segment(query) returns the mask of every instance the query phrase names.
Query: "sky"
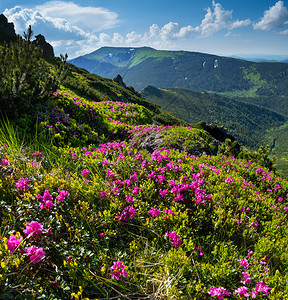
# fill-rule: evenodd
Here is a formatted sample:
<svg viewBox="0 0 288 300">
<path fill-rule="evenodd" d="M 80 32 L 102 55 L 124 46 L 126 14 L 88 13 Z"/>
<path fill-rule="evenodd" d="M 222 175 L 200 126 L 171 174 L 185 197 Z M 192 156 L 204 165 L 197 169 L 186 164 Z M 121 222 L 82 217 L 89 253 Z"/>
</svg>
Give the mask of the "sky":
<svg viewBox="0 0 288 300">
<path fill-rule="evenodd" d="M 0 0 L 0 14 L 3 13 L 15 26 L 16 34 L 22 34 L 31 25 L 35 36 L 39 34 L 44 35 L 47 41 L 52 44 L 56 56 L 67 53 L 70 59 L 92 52 L 103 46 L 123 47 L 138 47 L 147 46 L 163 50 L 185 50 L 227 56 L 260 57 L 282 56 L 288 58 L 288 0 L 283 1 L 267 0 L 174 0 L 146 0 L 142 1 L 122 0 L 72 0 L 62 1 L 28 0 Z"/>
</svg>

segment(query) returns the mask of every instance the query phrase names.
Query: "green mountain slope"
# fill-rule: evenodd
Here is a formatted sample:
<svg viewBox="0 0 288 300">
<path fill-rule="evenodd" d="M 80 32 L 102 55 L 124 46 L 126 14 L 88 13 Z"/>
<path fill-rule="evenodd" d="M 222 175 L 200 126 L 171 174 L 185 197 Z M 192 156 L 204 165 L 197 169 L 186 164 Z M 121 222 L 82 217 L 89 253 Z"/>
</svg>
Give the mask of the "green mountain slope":
<svg viewBox="0 0 288 300">
<path fill-rule="evenodd" d="M 142 89 L 148 85 L 152 85 L 156 87 L 182 87 L 199 91 L 212 91 L 216 92 L 229 93 L 234 96 L 251 97 L 288 95 L 288 83 L 287 79 L 288 71 L 288 64 L 282 63 L 258 63 L 237 59 L 195 52 L 179 51 L 170 51 L 156 50 L 148 47 L 138 48 L 127 48 L 105 47 L 86 55 L 71 60 L 70 62 L 89 71 L 104 77 L 108 77 L 112 78 L 120 73 L 125 82 L 138 90 Z"/>
<path fill-rule="evenodd" d="M 274 143 L 274 139 L 268 139 L 267 131 L 278 128 L 288 120 L 287 116 L 282 115 L 271 110 L 252 104 L 242 102 L 211 93 L 193 91 L 181 88 L 174 88 L 160 89 L 150 86 L 142 90 L 141 94 L 152 103 L 159 105 L 165 110 L 172 112 L 177 116 L 190 123 L 197 122 L 204 120 L 209 123 L 214 123 L 218 125 L 223 125 L 228 129 L 228 133 L 232 134 L 242 144 L 251 149 L 254 149 L 265 142 L 272 148 Z M 277 144 L 282 144 L 281 139 L 277 139 Z"/>
</svg>

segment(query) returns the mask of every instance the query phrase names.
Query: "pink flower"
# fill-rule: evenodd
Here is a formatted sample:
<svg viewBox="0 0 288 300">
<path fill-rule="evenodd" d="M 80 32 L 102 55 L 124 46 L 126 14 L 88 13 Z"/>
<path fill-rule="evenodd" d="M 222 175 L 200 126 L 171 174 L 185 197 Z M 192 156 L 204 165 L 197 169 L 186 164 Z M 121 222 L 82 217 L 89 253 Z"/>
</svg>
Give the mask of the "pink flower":
<svg viewBox="0 0 288 300">
<path fill-rule="evenodd" d="M 249 297 L 248 288 L 244 286 L 241 287 L 235 290 L 235 293 L 239 294 L 239 296 L 242 296 Z"/>
<path fill-rule="evenodd" d="M 256 228 L 259 224 L 257 221 L 257 220 L 253 221 L 252 220 L 251 225 L 252 227 Z"/>
<path fill-rule="evenodd" d="M 20 178 L 14 186 L 20 189 L 29 189 L 29 187 L 28 182 L 31 181 L 27 178 L 21 178 L 21 180 Z"/>
<path fill-rule="evenodd" d="M 72 153 L 72 159 L 76 159 L 78 156 L 76 153 Z"/>
<path fill-rule="evenodd" d="M 69 195 L 68 191 L 62 190 L 59 192 L 59 194 L 56 198 L 58 202 L 59 203 L 63 202 L 67 196 L 68 198 L 69 196 Z"/>
<path fill-rule="evenodd" d="M 246 269 L 248 270 L 249 264 L 249 263 L 247 259 L 243 259 L 241 260 L 237 260 L 240 264 L 242 266 Z"/>
<path fill-rule="evenodd" d="M 175 216 L 175 214 L 173 210 L 169 209 L 166 209 L 162 211 L 167 215 L 165 215 L 165 219 L 167 219 L 169 214 L 173 217 Z"/>
<path fill-rule="evenodd" d="M 38 151 L 37 150 L 34 154 L 33 152 L 33 155 L 39 158 L 43 157 L 42 156 L 42 153 Z"/>
<path fill-rule="evenodd" d="M 51 194 L 50 194 L 48 190 L 45 190 L 43 196 L 42 196 L 39 194 L 37 194 L 36 198 L 41 200 L 42 202 L 38 205 L 40 206 L 40 210 L 44 209 L 45 208 L 49 209 L 53 207 L 54 206 L 56 205 L 53 202 L 53 198 Z"/>
<path fill-rule="evenodd" d="M 101 238 L 103 238 L 107 235 L 105 233 L 100 233 Z"/>
<path fill-rule="evenodd" d="M 242 278 L 240 282 L 243 284 L 249 284 L 251 282 L 251 278 L 249 274 L 246 272 L 242 272 L 242 275 L 245 277 Z"/>
<path fill-rule="evenodd" d="M 168 190 L 161 190 L 160 188 L 159 193 L 161 196 L 161 197 L 165 197 L 165 196 L 168 192 Z"/>
<path fill-rule="evenodd" d="M 122 261 L 115 261 L 117 262 L 113 262 L 113 266 L 110 268 L 112 271 L 112 279 L 116 279 L 119 280 L 121 275 L 124 277 L 127 277 L 128 275 L 126 269 L 125 271 L 125 266 Z"/>
<path fill-rule="evenodd" d="M 149 211 L 147 212 L 150 213 L 151 213 L 153 217 L 159 217 L 160 215 L 160 211 L 156 208 L 151 207 Z"/>
<path fill-rule="evenodd" d="M 181 238 L 177 235 L 175 231 L 174 230 L 171 232 L 169 231 L 165 233 L 165 236 L 169 237 L 171 246 L 175 247 L 177 248 L 181 246 L 182 242 Z"/>
<path fill-rule="evenodd" d="M 225 182 L 229 184 L 233 182 L 234 180 L 230 175 L 229 177 L 225 179 Z"/>
<path fill-rule="evenodd" d="M 7 159 L 3 158 L 2 161 L 2 165 L 6 166 L 9 165 L 10 165 L 10 163 Z"/>
<path fill-rule="evenodd" d="M 28 236 L 28 237 L 32 236 L 34 237 L 39 234 L 42 233 L 43 229 L 43 225 L 39 223 L 36 221 L 31 221 L 30 223 L 26 223 L 26 229 L 22 231 L 25 232 Z"/>
<path fill-rule="evenodd" d="M 91 172 L 87 169 L 83 169 L 81 172 L 81 174 L 84 178 L 85 177 Z"/>
<path fill-rule="evenodd" d="M 132 193 L 136 194 L 142 192 L 141 188 L 140 188 L 136 186 L 135 186 L 132 191 Z"/>
<path fill-rule="evenodd" d="M 20 245 L 23 238 L 21 235 L 18 239 L 16 236 L 10 235 L 9 240 L 7 242 L 7 248 L 10 252 L 12 254 L 19 245 Z"/>
<path fill-rule="evenodd" d="M 120 215 L 117 215 L 116 218 L 120 221 L 128 221 L 128 218 L 133 219 L 136 213 L 136 210 L 131 206 L 127 206 Z"/>
<path fill-rule="evenodd" d="M 134 201 L 134 200 L 131 195 L 127 195 L 125 198 L 126 201 L 130 203 L 133 203 Z"/>
<path fill-rule="evenodd" d="M 259 293 L 264 293 L 265 295 L 269 295 L 271 288 L 270 288 L 264 283 L 262 282 L 264 281 L 260 281 L 259 283 L 258 281 L 255 288 L 256 289 L 252 291 L 252 298 L 256 298 Z"/>
<path fill-rule="evenodd" d="M 42 247 L 38 248 L 38 247 L 34 245 L 30 247 L 25 247 L 24 250 L 27 253 L 23 254 L 26 256 L 30 256 L 30 261 L 34 264 L 39 262 L 45 256 L 45 252 L 44 252 Z"/>
<path fill-rule="evenodd" d="M 231 293 L 226 290 L 225 288 L 221 287 L 214 287 L 209 289 L 211 290 L 207 292 L 209 295 L 217 297 L 217 299 L 224 299 L 224 296 L 229 296 Z"/>
</svg>

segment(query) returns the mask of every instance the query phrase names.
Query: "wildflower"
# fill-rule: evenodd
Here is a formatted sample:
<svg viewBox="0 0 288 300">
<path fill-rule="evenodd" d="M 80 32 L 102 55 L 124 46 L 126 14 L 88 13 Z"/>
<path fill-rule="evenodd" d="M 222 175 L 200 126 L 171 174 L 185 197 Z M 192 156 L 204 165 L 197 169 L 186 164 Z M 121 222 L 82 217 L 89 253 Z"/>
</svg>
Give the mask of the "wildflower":
<svg viewBox="0 0 288 300">
<path fill-rule="evenodd" d="M 125 266 L 122 261 L 115 261 L 117 262 L 113 262 L 113 266 L 110 268 L 112 271 L 112 279 L 116 279 L 119 280 L 121 275 L 124 277 L 127 277 L 128 275 L 126 269 L 125 271 Z"/>
<path fill-rule="evenodd" d="M 249 263 L 247 259 L 243 259 L 241 260 L 237 260 L 240 264 L 242 266 L 246 269 L 248 270 L 249 264 Z"/>
<path fill-rule="evenodd" d="M 10 235 L 9 240 L 7 242 L 7 248 L 10 252 L 12 254 L 19 245 L 20 245 L 23 238 L 22 236 L 21 236 L 17 238 L 17 236 Z"/>
<path fill-rule="evenodd" d="M 130 203 L 133 203 L 134 201 L 134 200 L 131 195 L 127 195 L 125 198 L 126 201 Z"/>
<path fill-rule="evenodd" d="M 39 158 L 43 157 L 42 156 L 42 153 L 38 151 L 37 150 L 34 154 L 33 152 L 33 155 Z"/>
<path fill-rule="evenodd" d="M 207 292 L 209 295 L 217 297 L 217 299 L 225 299 L 222 297 L 226 296 L 230 296 L 231 293 L 226 290 L 225 288 L 221 287 L 214 287 L 209 289 L 211 290 Z"/>
<path fill-rule="evenodd" d="M 87 169 L 83 169 L 81 172 L 81 174 L 84 178 L 85 177 L 91 172 Z"/>
<path fill-rule="evenodd" d="M 117 215 L 116 218 L 120 221 L 127 221 L 128 219 L 129 216 L 131 220 L 132 219 L 133 219 L 136 213 L 136 210 L 131 206 L 127 206 L 120 215 Z"/>
<path fill-rule="evenodd" d="M 255 289 L 256 290 L 252 290 L 251 295 L 252 293 L 252 298 L 256 298 L 259 293 L 264 293 L 265 295 L 269 295 L 269 290 L 271 290 L 271 288 L 270 288 L 264 283 L 262 282 L 264 281 L 259 281 L 261 282 L 257 282 Z"/>
<path fill-rule="evenodd" d="M 29 189 L 29 187 L 28 182 L 31 181 L 27 178 L 21 178 L 21 180 L 20 178 L 14 186 L 17 187 L 22 190 L 23 189 Z"/>
<path fill-rule="evenodd" d="M 107 235 L 105 233 L 100 233 L 101 238 L 103 238 Z"/>
<path fill-rule="evenodd" d="M 140 188 L 136 186 L 135 186 L 132 191 L 132 193 L 136 194 L 142 192 L 141 188 Z"/>
<path fill-rule="evenodd" d="M 2 165 L 6 166 L 9 165 L 10 165 L 10 163 L 7 159 L 3 158 L 2 161 Z"/>
<path fill-rule="evenodd" d="M 225 182 L 229 184 L 233 182 L 234 180 L 230 175 L 229 177 L 225 179 Z"/>
<path fill-rule="evenodd" d="M 182 244 L 182 242 L 181 238 L 177 235 L 175 231 L 174 230 L 171 232 L 169 231 L 165 233 L 165 237 L 166 236 L 170 238 L 170 242 L 171 246 L 173 246 L 177 248 Z"/>
<path fill-rule="evenodd" d="M 58 202 L 59 203 L 63 202 L 67 196 L 68 198 L 69 196 L 69 195 L 68 191 L 62 190 L 59 192 L 59 194 L 56 198 Z"/>
<path fill-rule="evenodd" d="M 27 253 L 23 254 L 26 256 L 30 256 L 30 261 L 34 264 L 39 262 L 45 256 L 45 252 L 44 252 L 42 247 L 38 247 L 34 245 L 30 247 L 25 247 L 24 250 Z"/>
<path fill-rule="evenodd" d="M 149 214 L 150 212 L 152 216 L 155 217 L 159 217 L 160 215 L 160 211 L 156 208 L 151 207 L 149 211 L 148 212 Z"/>
<path fill-rule="evenodd" d="M 76 153 L 72 153 L 72 159 L 76 159 L 78 156 Z"/>
<path fill-rule="evenodd" d="M 242 275 L 245 277 L 242 278 L 240 282 L 243 284 L 249 284 L 251 282 L 251 278 L 249 274 L 246 272 L 242 272 Z"/>
<path fill-rule="evenodd" d="M 196 253 L 197 251 L 197 258 L 199 258 L 199 257 L 204 255 L 204 253 L 200 251 L 203 249 L 203 246 L 197 246 L 199 247 L 195 247 L 193 251 L 193 253 Z"/>
<path fill-rule="evenodd" d="M 166 209 L 162 211 L 167 215 L 165 215 L 165 219 L 169 218 L 168 217 L 168 213 L 169 214 L 173 217 L 175 216 L 175 214 L 173 210 L 169 209 Z"/>
<path fill-rule="evenodd" d="M 241 287 L 235 290 L 235 293 L 239 294 L 239 296 L 242 296 L 249 297 L 248 288 L 244 286 Z"/>
<path fill-rule="evenodd" d="M 46 191 L 44 193 L 42 197 L 39 193 L 36 197 L 36 198 L 41 200 L 42 202 L 38 205 L 40 206 L 40 210 L 44 209 L 45 208 L 49 209 L 53 207 L 54 206 L 56 205 L 53 202 L 53 198 L 51 194 L 50 194 L 48 190 L 44 190 Z"/>
<path fill-rule="evenodd" d="M 256 228 L 259 224 L 257 221 L 257 220 L 253 221 L 252 220 L 251 225 L 252 227 Z"/>
<path fill-rule="evenodd" d="M 43 229 L 43 225 L 39 223 L 36 221 L 31 221 L 30 223 L 26 223 L 26 229 L 22 231 L 25 232 L 28 236 L 28 237 L 32 236 L 34 237 L 39 234 L 42 233 Z"/>
</svg>

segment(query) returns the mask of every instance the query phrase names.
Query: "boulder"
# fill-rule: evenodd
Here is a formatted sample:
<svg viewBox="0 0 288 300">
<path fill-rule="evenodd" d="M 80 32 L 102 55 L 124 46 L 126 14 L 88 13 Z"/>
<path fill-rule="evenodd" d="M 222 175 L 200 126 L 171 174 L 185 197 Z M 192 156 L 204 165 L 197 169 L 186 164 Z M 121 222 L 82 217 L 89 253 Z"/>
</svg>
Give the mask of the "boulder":
<svg viewBox="0 0 288 300">
<path fill-rule="evenodd" d="M 8 20 L 4 14 L 1 14 L 0 17 L 0 40 L 9 40 L 16 39 L 17 34 L 16 36 L 14 25 L 13 23 L 9 23 Z"/>
<path fill-rule="evenodd" d="M 53 61 L 54 59 L 54 50 L 52 46 L 47 42 L 46 41 L 44 36 L 40 34 L 34 37 L 36 38 L 32 43 L 35 45 L 40 47 L 42 51 L 42 57 L 48 61 Z"/>
<path fill-rule="evenodd" d="M 113 81 L 117 83 L 121 86 L 126 88 L 126 84 L 124 83 L 122 78 L 120 74 L 119 74 L 113 78 Z"/>
</svg>

